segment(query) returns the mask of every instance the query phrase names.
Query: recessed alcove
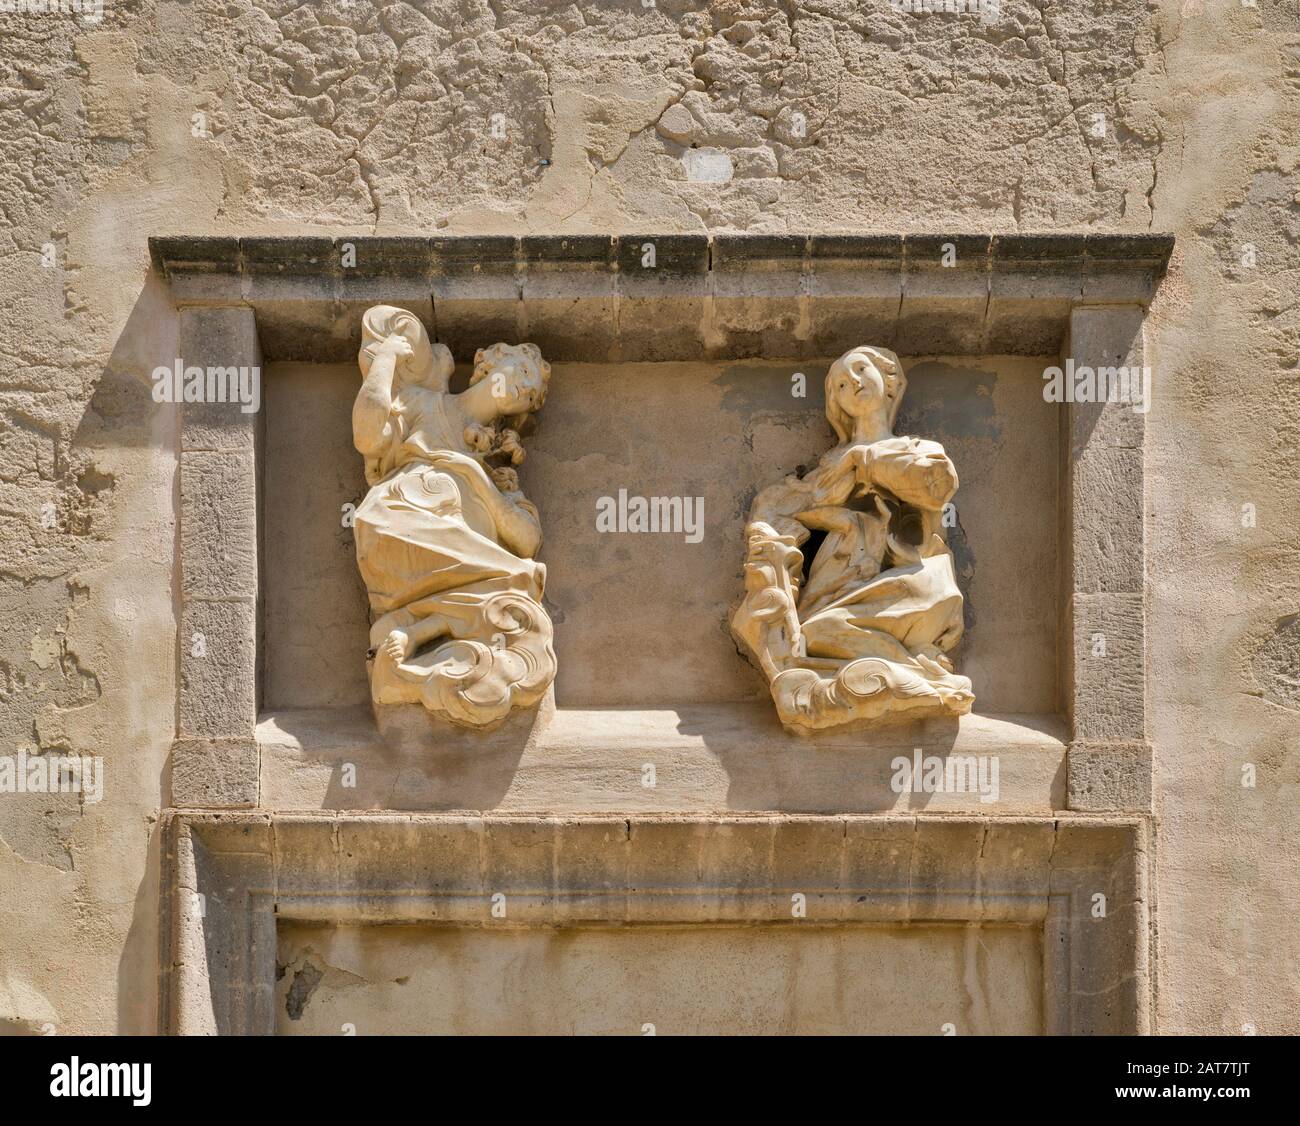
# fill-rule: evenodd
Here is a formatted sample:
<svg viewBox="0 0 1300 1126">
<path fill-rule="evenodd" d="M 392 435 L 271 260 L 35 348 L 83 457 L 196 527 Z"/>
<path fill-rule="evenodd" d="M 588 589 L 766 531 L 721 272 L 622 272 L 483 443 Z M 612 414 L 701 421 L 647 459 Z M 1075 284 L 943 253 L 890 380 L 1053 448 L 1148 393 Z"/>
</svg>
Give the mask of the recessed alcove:
<svg viewBox="0 0 1300 1126">
<path fill-rule="evenodd" d="M 278 929 L 277 1035 L 336 1035 L 348 1025 L 356 1034 L 457 1035 L 939 1035 L 950 1024 L 955 1035 L 1039 1035 L 1043 1032 L 1042 928 L 966 925 L 917 927 L 823 926 L 788 923 L 763 926 L 679 926 L 528 928 L 495 931 L 468 927 L 284 925 Z"/>
<path fill-rule="evenodd" d="M 543 515 L 547 605 L 555 624 L 557 708 L 662 707 L 767 699 L 767 685 L 736 651 L 727 623 L 740 592 L 746 510 L 758 488 L 815 463 L 831 434 L 824 418 L 822 382 L 829 359 L 695 363 L 555 364 L 548 400 L 520 471 L 522 487 Z M 949 537 L 967 610 L 967 631 L 957 659 L 977 688 L 975 711 L 981 714 L 1052 714 L 1060 710 L 1056 663 L 1059 607 L 1057 409 L 1043 400 L 1041 372 L 1052 358 L 984 357 L 903 357 L 910 383 L 898 429 L 943 442 L 963 476 Z M 265 384 L 266 453 L 263 463 L 263 712 L 368 702 L 363 659 L 369 622 L 346 515 L 366 491 L 360 458 L 351 444 L 351 405 L 360 380 L 354 365 L 271 364 Z M 596 502 L 621 490 L 632 496 L 703 496 L 704 519 L 700 543 L 680 533 L 600 532 Z"/>
<path fill-rule="evenodd" d="M 153 239 L 156 265 L 173 290 L 185 363 L 262 365 L 265 408 L 255 415 L 185 406 L 180 438 L 180 682 L 169 786 L 165 1010 L 175 1031 L 274 1033 L 288 999 L 275 984 L 311 945 L 370 945 L 362 1007 L 388 1003 L 376 980 L 393 960 L 436 992 L 444 946 L 458 967 L 490 976 L 501 959 L 591 966 L 595 981 L 632 961 L 672 966 L 656 935 L 696 965 L 757 959 L 777 977 L 801 959 L 895 964 L 902 980 L 986 937 L 1020 992 L 986 1022 L 991 1030 L 1125 1032 L 1148 1028 L 1147 830 L 1151 798 L 1146 716 L 1143 418 L 1123 404 L 1052 404 L 1043 397 L 1042 369 L 1067 355 L 1090 364 L 1143 363 L 1143 317 L 1171 250 L 1167 235 L 750 235 Z M 372 711 L 363 666 L 368 613 L 346 516 L 365 489 L 349 430 L 361 312 L 378 301 L 410 308 L 463 365 L 494 341 L 535 341 L 554 366 L 550 396 L 527 443 L 521 484 L 540 509 L 559 672 L 549 697 L 488 733 L 448 727 L 415 706 Z M 829 444 L 820 387 L 830 359 L 864 342 L 896 350 L 910 380 L 897 430 L 942 442 L 962 476 L 951 539 L 969 620 L 957 667 L 974 682 L 975 711 L 962 717 L 793 736 L 780 726 L 761 678 L 738 654 L 727 621 L 740 592 L 744 518 L 756 489 L 813 463 Z M 618 494 L 704 497 L 704 536 L 597 532 L 595 502 Z M 997 793 L 899 791 L 893 764 L 918 752 L 950 761 L 976 756 L 999 765 Z M 757 1026 L 778 1027 L 788 1016 L 756 993 Z M 409 1013 L 432 1028 L 449 1016 L 437 1007 Z M 952 974 L 934 985 L 937 1006 L 959 988 Z M 198 659 L 185 640 L 201 630 L 211 659 Z M 579 986 L 559 982 L 561 1003 L 581 1003 Z M 1112 907 L 1102 919 L 1092 912 L 1099 888 Z M 882 992 L 864 1004 L 899 1005 Z"/>
<path fill-rule="evenodd" d="M 525 732 L 517 720 L 497 737 L 477 738 L 466 787 L 451 786 L 458 732 L 428 728 L 418 707 L 402 722 L 410 741 L 371 731 L 365 664 L 368 622 L 347 515 L 366 492 L 360 459 L 351 444 L 351 407 L 360 378 L 354 364 L 275 362 L 265 380 L 262 536 L 261 716 L 262 778 L 265 796 L 293 808 L 493 808 L 528 794 L 547 807 L 546 787 L 510 777 L 512 750 L 521 771 L 536 777 L 582 724 L 591 775 L 613 771 L 606 798 L 644 808 L 677 808 L 686 798 L 684 780 L 709 768 L 728 777 L 724 792 L 710 785 L 698 800 L 728 808 L 837 809 L 908 808 L 911 798 L 888 790 L 889 761 L 901 750 L 1047 755 L 1029 785 L 1003 775 L 1011 808 L 1048 809 L 1061 797 L 1062 724 L 1059 686 L 1058 431 L 1055 405 L 1044 401 L 1041 375 L 1051 356 L 902 356 L 910 381 L 898 430 L 942 442 L 963 475 L 949 536 L 966 605 L 967 632 L 955 659 L 976 687 L 975 715 L 958 722 L 896 722 L 891 730 L 791 736 L 774 724 L 765 681 L 738 652 L 727 625 L 741 590 L 744 522 L 756 490 L 815 463 L 828 442 L 822 380 L 832 358 L 555 364 L 547 403 L 528 442 L 521 484 L 543 516 L 547 592 L 559 668 L 553 703 Z M 703 496 L 703 527 L 699 543 L 680 533 L 599 532 L 597 501 L 623 491 L 630 496 Z M 795 787 L 741 782 L 746 741 L 752 764 L 774 756 L 822 756 Z M 630 710 L 669 744 L 635 747 L 641 759 L 627 761 Z M 666 777 L 651 791 L 640 785 L 639 766 L 658 757 Z M 339 786 L 337 773 L 346 760 L 375 785 Z M 936 794 L 939 804 L 965 808 L 975 797 Z M 462 365 L 452 388 L 469 377 Z"/>
</svg>

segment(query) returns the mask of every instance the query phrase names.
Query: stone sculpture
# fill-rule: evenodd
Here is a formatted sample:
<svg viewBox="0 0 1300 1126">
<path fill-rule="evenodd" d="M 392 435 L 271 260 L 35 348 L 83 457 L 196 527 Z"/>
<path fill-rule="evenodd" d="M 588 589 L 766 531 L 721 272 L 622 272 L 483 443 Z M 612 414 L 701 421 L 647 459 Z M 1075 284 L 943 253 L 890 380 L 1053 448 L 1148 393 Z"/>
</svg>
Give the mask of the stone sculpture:
<svg viewBox="0 0 1300 1126">
<path fill-rule="evenodd" d="M 418 317 L 402 309 L 379 304 L 365 312 L 359 364 L 364 379 L 353 408 L 353 442 L 364 458 L 368 492 L 353 518 L 358 565 L 369 594 L 372 623 L 368 659 L 372 699 L 377 704 L 417 703 L 457 725 L 490 729 L 513 710 L 538 703 L 556 672 L 551 623 L 541 604 L 546 568 L 534 560 L 543 540 L 538 513 L 520 490 L 516 467 L 525 457 L 518 429 L 544 402 L 551 368 L 534 344 L 496 344 L 477 353 L 470 386 L 459 395 L 448 392 L 454 361 L 445 345 L 431 343 Z"/>
<path fill-rule="evenodd" d="M 892 433 L 907 378 L 895 353 L 865 345 L 848 351 L 831 365 L 825 381 L 826 415 L 839 440 L 811 472 L 763 489 L 753 501 L 746 530 L 745 595 L 732 620 L 733 637 L 767 677 L 781 722 L 791 731 L 818 729 L 905 712 L 963 715 L 974 702 L 969 679 L 955 674 L 948 655 L 963 633 L 963 602 L 944 535 L 942 512 L 959 485 L 955 468 L 940 444 Z M 815 532 L 823 535 L 806 570 L 803 549 Z"/>
</svg>

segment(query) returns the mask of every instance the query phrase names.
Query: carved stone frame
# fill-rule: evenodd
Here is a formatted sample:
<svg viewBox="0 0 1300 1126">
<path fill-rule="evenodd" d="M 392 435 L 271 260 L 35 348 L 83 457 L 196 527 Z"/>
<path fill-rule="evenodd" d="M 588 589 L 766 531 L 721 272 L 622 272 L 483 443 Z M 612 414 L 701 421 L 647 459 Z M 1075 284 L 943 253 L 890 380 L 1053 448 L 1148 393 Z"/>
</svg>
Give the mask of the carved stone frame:
<svg viewBox="0 0 1300 1126">
<path fill-rule="evenodd" d="M 264 348 L 270 358 L 337 360 L 356 356 L 361 310 L 380 299 L 411 307 L 462 360 L 485 338 L 531 338 L 551 360 L 826 356 L 868 339 L 902 353 L 1055 352 L 1092 367 L 1144 364 L 1143 317 L 1173 249 L 1170 235 L 634 235 L 630 236 L 151 238 L 155 266 L 171 286 L 180 317 L 179 348 L 186 365 L 261 365 Z M 1146 730 L 1144 418 L 1125 403 L 1063 405 L 1061 412 L 1061 710 L 1071 724 L 1066 807 L 1082 811 L 1150 811 L 1152 758 Z M 262 416 L 227 407 L 185 406 L 181 428 L 179 697 L 170 784 L 173 807 L 250 808 L 258 806 L 258 458 Z M 208 640 L 202 660 L 191 655 L 198 632 Z"/>
<path fill-rule="evenodd" d="M 498 890 L 509 896 L 511 925 L 632 925 L 655 922 L 798 924 L 790 920 L 789 895 L 805 893 L 811 922 L 1012 924 L 1043 927 L 1045 1028 L 1054 1032 L 1149 1032 L 1151 935 L 1147 887 L 1152 757 L 1146 726 L 1144 417 L 1123 403 L 1062 406 L 1060 443 L 1061 703 L 1071 728 L 1064 807 L 1059 817 L 710 815 L 602 817 L 297 814 L 260 810 L 258 723 L 260 415 L 212 406 L 184 406 L 179 449 L 179 592 L 177 733 L 170 764 L 162 1027 L 175 1032 L 272 1032 L 277 919 L 489 925 L 487 896 Z M 553 361 L 832 356 L 866 339 L 904 354 L 1057 353 L 1093 367 L 1144 364 L 1144 316 L 1173 249 L 1169 235 L 686 235 L 400 238 L 153 238 L 154 267 L 170 286 L 179 314 L 179 356 L 198 366 L 260 365 L 267 359 L 354 359 L 361 311 L 378 300 L 410 307 L 461 360 L 486 339 L 533 339 Z M 192 655 L 195 634 L 205 634 L 205 658 Z M 1094 895 L 1106 895 L 1107 914 L 1094 916 Z"/>
<path fill-rule="evenodd" d="M 1096 818 L 975 820 L 934 817 L 553 817 L 357 816 L 176 813 L 167 821 L 168 916 L 164 930 L 163 1028 L 177 1034 L 272 1034 L 275 1030 L 277 925 L 284 921 L 359 924 L 423 923 L 475 927 L 595 927 L 655 924 L 813 926 L 824 924 L 1027 926 L 1042 932 L 1043 1029 L 1052 1034 L 1130 1034 L 1150 1031 L 1145 820 Z M 493 918 L 492 896 L 505 895 L 506 918 Z M 792 895 L 805 896 L 806 917 L 793 917 Z"/>
</svg>

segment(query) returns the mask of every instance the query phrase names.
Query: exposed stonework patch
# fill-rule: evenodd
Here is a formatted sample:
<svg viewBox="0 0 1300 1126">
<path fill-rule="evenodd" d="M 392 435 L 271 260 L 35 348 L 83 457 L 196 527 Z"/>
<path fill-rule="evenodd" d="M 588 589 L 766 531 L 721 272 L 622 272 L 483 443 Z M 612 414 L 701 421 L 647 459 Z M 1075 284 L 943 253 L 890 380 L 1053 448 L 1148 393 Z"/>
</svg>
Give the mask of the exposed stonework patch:
<svg viewBox="0 0 1300 1126">
<path fill-rule="evenodd" d="M 303 1011 L 316 987 L 324 976 L 324 971 L 311 962 L 305 955 L 300 966 L 293 968 L 292 977 L 286 993 L 285 1002 L 286 1012 L 290 1019 L 295 1021 L 301 1019 Z"/>
<path fill-rule="evenodd" d="M 1293 614 L 1279 620 L 1273 632 L 1256 654 L 1252 666 L 1256 680 L 1262 685 L 1264 697 L 1274 703 L 1292 710 L 1300 711 L 1300 614 Z"/>
</svg>

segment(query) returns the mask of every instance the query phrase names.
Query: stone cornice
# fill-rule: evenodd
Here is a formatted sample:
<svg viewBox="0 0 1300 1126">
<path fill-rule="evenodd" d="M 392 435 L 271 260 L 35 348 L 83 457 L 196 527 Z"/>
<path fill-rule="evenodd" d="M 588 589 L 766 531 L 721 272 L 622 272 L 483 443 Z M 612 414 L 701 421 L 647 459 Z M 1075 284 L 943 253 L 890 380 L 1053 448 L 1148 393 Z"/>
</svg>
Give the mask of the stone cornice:
<svg viewBox="0 0 1300 1126">
<path fill-rule="evenodd" d="M 957 268 L 994 273 L 1016 271 L 1031 263 L 1045 269 L 1109 269 L 1117 265 L 1163 272 L 1174 244 L 1173 234 L 1051 233 L 979 234 L 660 234 L 630 235 L 472 235 L 429 237 L 405 236 L 154 236 L 149 239 L 152 261 L 160 273 L 170 276 L 178 272 L 279 276 L 428 278 L 474 271 L 476 266 L 509 264 L 521 269 L 533 265 L 604 266 L 613 272 L 640 271 L 643 244 L 654 243 L 660 268 L 678 276 L 699 276 L 744 266 L 801 264 L 810 272 L 822 261 L 851 261 L 866 269 L 886 271 L 936 265 L 945 243 L 954 244 Z M 355 248 L 356 266 L 343 267 L 344 247 Z"/>
<path fill-rule="evenodd" d="M 533 340 L 557 360 L 647 360 L 826 356 L 867 338 L 906 354 L 961 352 L 1056 353 L 1070 309 L 1079 304 L 1148 304 L 1165 271 L 1174 241 L 1170 234 L 1059 233 L 1017 234 L 650 234 L 627 235 L 445 236 L 162 236 L 149 239 L 155 269 L 168 280 L 177 304 L 248 304 L 254 307 L 269 358 L 342 359 L 354 353 L 359 307 L 382 300 L 411 307 L 462 360 L 491 339 Z"/>
</svg>

